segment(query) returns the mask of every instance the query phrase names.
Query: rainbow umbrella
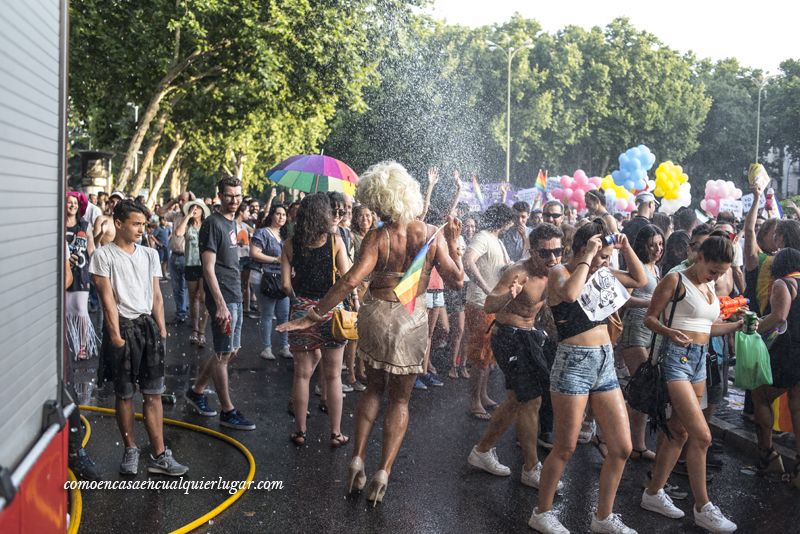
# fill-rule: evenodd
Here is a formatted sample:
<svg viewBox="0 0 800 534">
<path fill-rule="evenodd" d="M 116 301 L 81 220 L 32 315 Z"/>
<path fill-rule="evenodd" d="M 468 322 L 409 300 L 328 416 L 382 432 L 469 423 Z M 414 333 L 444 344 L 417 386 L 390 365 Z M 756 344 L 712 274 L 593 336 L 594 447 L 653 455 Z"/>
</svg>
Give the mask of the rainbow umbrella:
<svg viewBox="0 0 800 534">
<path fill-rule="evenodd" d="M 321 155 L 308 155 L 302 154 L 288 158 L 275 166 L 267 172 L 267 177 L 280 186 L 291 189 L 297 189 L 309 193 L 336 191 L 353 196 L 358 182 L 358 176 L 348 165 L 332 157 Z"/>
</svg>

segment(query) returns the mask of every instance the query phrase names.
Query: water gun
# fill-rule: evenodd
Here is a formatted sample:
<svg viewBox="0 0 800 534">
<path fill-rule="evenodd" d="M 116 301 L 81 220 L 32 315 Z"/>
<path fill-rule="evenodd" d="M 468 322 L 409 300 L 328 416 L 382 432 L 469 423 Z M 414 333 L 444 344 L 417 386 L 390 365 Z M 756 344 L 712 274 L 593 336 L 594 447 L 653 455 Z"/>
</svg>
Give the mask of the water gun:
<svg viewBox="0 0 800 534">
<path fill-rule="evenodd" d="M 728 297 L 719 297 L 720 305 L 720 314 L 724 320 L 737 312 L 742 308 L 749 304 L 749 300 L 740 295 L 734 298 Z"/>
</svg>

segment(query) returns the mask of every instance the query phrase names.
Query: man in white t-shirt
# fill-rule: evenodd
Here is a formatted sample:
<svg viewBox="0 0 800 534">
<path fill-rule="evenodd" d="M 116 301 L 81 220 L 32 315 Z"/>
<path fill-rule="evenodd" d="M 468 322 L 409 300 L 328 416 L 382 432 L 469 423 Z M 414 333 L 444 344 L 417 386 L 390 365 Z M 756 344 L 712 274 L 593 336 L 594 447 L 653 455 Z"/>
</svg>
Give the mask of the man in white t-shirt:
<svg viewBox="0 0 800 534">
<path fill-rule="evenodd" d="M 158 253 L 153 249 L 136 245 L 143 235 L 150 215 L 145 207 L 129 200 L 118 202 L 113 214 L 115 237 L 113 242 L 98 249 L 92 257 L 89 270 L 97 287 L 104 312 L 105 325 L 100 365 L 98 371 L 98 384 L 112 378 L 116 397 L 116 417 L 125 447 L 119 473 L 127 475 L 137 475 L 140 451 L 135 442 L 133 396 L 138 385 L 144 400 L 143 412 L 145 424 L 152 450 L 147 462 L 147 472 L 181 477 L 189 468 L 178 463 L 163 442 L 163 412 L 161 395 L 164 391 L 164 364 L 166 331 L 162 297 L 159 282 L 162 275 Z"/>
<path fill-rule="evenodd" d="M 496 285 L 502 276 L 502 269 L 511 262 L 508 254 L 499 236 L 510 229 L 515 224 L 515 212 L 505 204 L 495 204 L 488 207 L 481 219 L 481 231 L 475 235 L 468 247 L 463 260 L 465 271 L 471 281 L 467 289 L 465 309 L 466 356 L 473 369 L 470 378 L 470 413 L 475 417 L 482 420 L 488 420 L 490 416 L 486 409 L 498 405 L 488 395 L 489 367 L 494 361 L 489 342 L 490 336 L 488 329 L 495 316 L 484 314 L 483 307 L 486 297 Z"/>
</svg>

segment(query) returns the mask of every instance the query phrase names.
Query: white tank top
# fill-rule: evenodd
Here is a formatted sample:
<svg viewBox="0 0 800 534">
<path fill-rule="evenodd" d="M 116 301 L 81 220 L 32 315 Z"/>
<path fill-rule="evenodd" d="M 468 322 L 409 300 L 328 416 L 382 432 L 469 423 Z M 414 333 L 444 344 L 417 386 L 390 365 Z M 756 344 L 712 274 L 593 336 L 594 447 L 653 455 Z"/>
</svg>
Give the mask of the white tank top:
<svg viewBox="0 0 800 534">
<path fill-rule="evenodd" d="M 702 333 L 710 333 L 712 324 L 716 321 L 720 314 L 719 300 L 715 294 L 714 281 L 706 284 L 712 296 L 710 304 L 700 289 L 692 283 L 684 273 L 679 272 L 685 288 L 685 297 L 677 303 L 671 327 L 679 330 Z"/>
</svg>

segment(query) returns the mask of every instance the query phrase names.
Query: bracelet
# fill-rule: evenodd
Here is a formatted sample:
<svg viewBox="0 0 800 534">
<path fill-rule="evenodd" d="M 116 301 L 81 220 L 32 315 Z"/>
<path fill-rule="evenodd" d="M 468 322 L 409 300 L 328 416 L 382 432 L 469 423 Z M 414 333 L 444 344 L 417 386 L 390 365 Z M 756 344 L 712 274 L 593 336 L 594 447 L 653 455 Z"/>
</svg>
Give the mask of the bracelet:
<svg viewBox="0 0 800 534">
<path fill-rule="evenodd" d="M 587 267 L 587 268 L 591 269 L 591 265 L 587 262 L 583 261 L 584 262 L 579 262 L 576 266 L 576 268 L 581 265 L 586 265 Z"/>
</svg>

